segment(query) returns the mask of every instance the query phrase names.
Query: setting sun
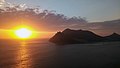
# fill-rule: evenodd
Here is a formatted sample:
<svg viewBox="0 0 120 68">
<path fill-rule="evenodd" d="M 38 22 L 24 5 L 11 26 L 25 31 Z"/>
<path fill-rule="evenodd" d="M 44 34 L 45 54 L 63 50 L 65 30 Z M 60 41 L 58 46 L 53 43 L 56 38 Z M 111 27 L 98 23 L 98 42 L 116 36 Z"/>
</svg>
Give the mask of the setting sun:
<svg viewBox="0 0 120 68">
<path fill-rule="evenodd" d="M 24 28 L 22 28 L 17 30 L 16 29 L 15 33 L 17 37 L 22 38 L 28 38 L 32 35 L 32 31 L 28 30 L 30 29 Z"/>
</svg>

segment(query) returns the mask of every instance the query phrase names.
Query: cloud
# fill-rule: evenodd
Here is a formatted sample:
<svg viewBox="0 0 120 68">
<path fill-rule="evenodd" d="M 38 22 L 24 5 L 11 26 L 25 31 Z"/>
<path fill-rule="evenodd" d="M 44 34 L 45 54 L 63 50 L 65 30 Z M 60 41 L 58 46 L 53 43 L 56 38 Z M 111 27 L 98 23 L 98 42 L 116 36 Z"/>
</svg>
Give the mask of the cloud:
<svg viewBox="0 0 120 68">
<path fill-rule="evenodd" d="M 5 1 L 6 0 L 0 0 L 0 6 L 1 8 L 8 7 L 13 7 L 13 4 L 10 3 Z"/>
<path fill-rule="evenodd" d="M 26 7 L 26 4 L 20 4 L 19 6 L 22 8 Z"/>
<path fill-rule="evenodd" d="M 0 7 L 1 7 L 5 4 L 5 0 L 0 0 Z"/>
<path fill-rule="evenodd" d="M 8 25 L 6 28 L 11 27 L 10 24 L 11 22 L 11 25 L 17 24 L 16 20 L 17 21 L 19 21 L 23 20 L 24 21 L 25 19 L 26 24 L 30 24 L 34 25 L 33 27 L 35 26 L 36 29 L 40 29 L 41 30 L 40 28 L 42 28 L 43 31 L 49 31 L 47 30 L 54 31 L 62 30 L 66 28 L 80 29 L 91 30 L 95 32 L 96 33 L 100 33 L 98 34 L 104 35 L 111 32 L 115 32 L 120 33 L 120 20 L 109 21 L 105 22 L 92 23 L 88 23 L 88 22 L 85 18 L 77 17 L 71 17 L 71 18 L 66 16 L 62 14 L 57 14 L 56 12 L 52 11 L 44 10 L 42 11 L 38 8 L 31 8 L 26 6 L 26 4 L 22 4 L 16 5 L 17 4 L 8 3 L 3 0 L 0 0 L 0 4 L 4 4 L 3 3 L 8 5 L 8 10 L 5 10 L 5 12 L 8 11 L 6 12 L 11 12 L 11 13 L 6 15 L 4 12 L 5 16 L 4 15 L 0 15 L 1 21 L 0 19 L 1 24 L 0 22 L 0 28 L 4 28 L 6 27 L 2 27 L 3 24 L 3 26 Z M 9 24 L 4 23 L 4 22 L 8 22 Z M 19 24 L 19 22 L 18 23 Z"/>
<path fill-rule="evenodd" d="M 3 2 L 4 4 L 5 0 L 0 0 L 0 2 Z"/>
<path fill-rule="evenodd" d="M 10 7 L 13 8 L 17 8 L 18 10 L 25 9 L 28 7 L 26 4 L 15 4 L 8 2 L 5 0 L 0 0 L 0 8 Z"/>
<path fill-rule="evenodd" d="M 6 1 L 4 0 L 0 0 L 0 3 L 4 3 Z"/>
</svg>

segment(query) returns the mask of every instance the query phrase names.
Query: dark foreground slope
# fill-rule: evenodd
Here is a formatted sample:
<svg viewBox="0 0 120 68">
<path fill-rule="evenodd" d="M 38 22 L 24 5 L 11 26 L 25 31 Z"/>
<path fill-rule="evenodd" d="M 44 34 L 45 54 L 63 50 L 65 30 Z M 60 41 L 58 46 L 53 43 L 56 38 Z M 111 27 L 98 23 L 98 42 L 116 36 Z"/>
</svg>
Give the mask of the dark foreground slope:
<svg viewBox="0 0 120 68">
<path fill-rule="evenodd" d="M 120 35 L 119 35 L 115 33 L 112 34 L 112 35 L 104 37 L 97 35 L 94 33 L 90 31 L 84 30 L 77 30 L 65 29 L 65 30 L 61 32 L 57 32 L 52 38 L 51 37 L 49 41 L 56 44 L 74 44 L 81 43 L 79 44 L 88 43 L 102 42 L 106 42 L 107 40 L 107 42 L 112 41 L 120 41 Z"/>
</svg>

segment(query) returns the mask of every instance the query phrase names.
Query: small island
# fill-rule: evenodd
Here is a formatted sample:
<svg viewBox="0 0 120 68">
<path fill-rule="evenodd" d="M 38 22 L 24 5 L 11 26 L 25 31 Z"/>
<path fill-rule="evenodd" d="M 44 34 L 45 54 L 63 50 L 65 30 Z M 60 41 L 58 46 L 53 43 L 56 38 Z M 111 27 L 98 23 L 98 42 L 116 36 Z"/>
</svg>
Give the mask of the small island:
<svg viewBox="0 0 120 68">
<path fill-rule="evenodd" d="M 109 42 L 116 41 L 120 41 L 120 35 L 116 33 L 114 33 L 108 36 L 103 37 L 96 34 L 90 31 L 86 30 L 74 30 L 67 28 L 69 29 L 65 29 L 65 30 L 61 32 L 57 32 L 53 37 L 49 39 L 49 41 L 58 45 L 73 44 L 85 44 L 89 43 L 104 42 Z"/>
</svg>

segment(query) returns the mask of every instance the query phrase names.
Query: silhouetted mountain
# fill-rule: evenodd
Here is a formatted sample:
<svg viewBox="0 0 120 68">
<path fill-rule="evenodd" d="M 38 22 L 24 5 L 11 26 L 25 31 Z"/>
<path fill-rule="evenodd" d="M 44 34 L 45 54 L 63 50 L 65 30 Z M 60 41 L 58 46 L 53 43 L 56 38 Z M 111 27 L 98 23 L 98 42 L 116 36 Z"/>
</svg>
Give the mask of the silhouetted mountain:
<svg viewBox="0 0 120 68">
<path fill-rule="evenodd" d="M 92 32 L 84 30 L 76 30 L 66 29 L 62 32 L 59 32 L 54 35 L 50 40 L 50 42 L 52 42 L 56 44 L 69 44 L 82 43 L 91 43 L 96 42 L 103 41 L 103 37 L 97 35 Z"/>
<path fill-rule="evenodd" d="M 61 32 L 57 32 L 52 38 L 51 37 L 49 41 L 56 44 L 73 44 L 82 43 L 80 44 L 85 43 L 91 43 L 98 42 L 113 41 L 120 41 L 120 35 L 119 35 L 115 33 L 112 34 L 112 35 L 104 37 L 102 37 L 98 35 L 97 35 L 94 33 L 90 31 L 84 30 L 77 30 L 65 29 L 65 30 Z"/>
<path fill-rule="evenodd" d="M 110 35 L 105 37 L 107 41 L 120 41 L 120 35 L 116 33 L 114 33 Z"/>
</svg>

